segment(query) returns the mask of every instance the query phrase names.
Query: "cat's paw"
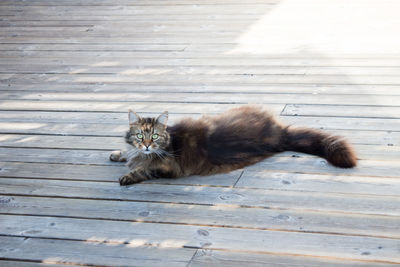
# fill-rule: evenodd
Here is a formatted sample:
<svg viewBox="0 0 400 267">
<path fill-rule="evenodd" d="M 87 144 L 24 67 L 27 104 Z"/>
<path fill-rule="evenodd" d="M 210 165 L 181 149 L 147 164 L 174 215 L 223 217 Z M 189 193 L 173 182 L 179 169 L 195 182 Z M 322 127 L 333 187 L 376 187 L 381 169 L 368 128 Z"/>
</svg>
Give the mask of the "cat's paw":
<svg viewBox="0 0 400 267">
<path fill-rule="evenodd" d="M 135 179 L 133 178 L 131 174 L 128 174 L 124 175 L 119 178 L 119 182 L 121 186 L 124 186 L 136 183 Z"/>
<path fill-rule="evenodd" d="M 124 161 L 122 154 L 122 151 L 113 151 L 110 155 L 110 157 L 109 157 L 111 161 L 115 161 L 117 162 Z"/>
</svg>

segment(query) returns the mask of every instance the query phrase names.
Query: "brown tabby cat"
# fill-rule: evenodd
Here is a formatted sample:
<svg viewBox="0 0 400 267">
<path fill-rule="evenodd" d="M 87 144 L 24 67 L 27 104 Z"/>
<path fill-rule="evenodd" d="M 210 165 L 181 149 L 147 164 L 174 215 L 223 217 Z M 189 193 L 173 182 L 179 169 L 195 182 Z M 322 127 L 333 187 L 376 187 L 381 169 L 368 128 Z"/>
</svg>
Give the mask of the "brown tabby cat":
<svg viewBox="0 0 400 267">
<path fill-rule="evenodd" d="M 142 118 L 132 111 L 129 111 L 129 122 L 130 128 L 126 135 L 126 142 L 133 146 L 129 151 L 114 151 L 110 156 L 111 161 L 126 161 L 131 172 L 119 178 L 120 185 L 128 185 L 155 178 L 174 178 L 195 175 L 208 175 L 229 172 L 258 162 L 277 153 L 290 150 L 321 156 L 336 167 L 349 168 L 356 166 L 356 156 L 351 147 L 343 138 L 312 129 L 286 126 L 279 122 L 272 114 L 257 107 L 244 106 L 216 116 L 204 116 L 197 120 L 189 118 L 183 120 L 172 126 L 167 126 L 168 113 L 164 112 L 157 118 Z"/>
</svg>

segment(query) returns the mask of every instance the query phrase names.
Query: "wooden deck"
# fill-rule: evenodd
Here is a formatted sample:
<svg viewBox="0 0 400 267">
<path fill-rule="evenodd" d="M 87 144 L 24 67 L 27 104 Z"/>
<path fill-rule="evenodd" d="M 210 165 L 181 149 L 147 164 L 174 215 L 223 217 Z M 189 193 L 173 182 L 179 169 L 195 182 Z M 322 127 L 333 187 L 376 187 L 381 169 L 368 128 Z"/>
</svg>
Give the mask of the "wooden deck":
<svg viewBox="0 0 400 267">
<path fill-rule="evenodd" d="M 309 0 L 169 0 L 86 0 L 1 0 L 0 8 L 0 266 L 38 267 L 42 265 L 129 266 L 400 266 L 400 22 L 398 1 L 362 0 L 345 1 Z M 198 116 L 202 113 L 217 113 L 245 103 L 260 104 L 270 108 L 288 123 L 324 129 L 348 137 L 357 149 L 360 160 L 357 169 L 345 170 L 331 167 L 322 159 L 298 153 L 284 153 L 243 170 L 215 177 L 192 177 L 174 180 L 158 180 L 129 187 L 119 187 L 118 177 L 126 172 L 126 166 L 108 160 L 109 151 L 124 147 L 123 134 L 127 127 L 127 109 L 131 108 L 142 114 L 154 115 L 168 109 L 172 122 L 186 115 Z"/>
</svg>

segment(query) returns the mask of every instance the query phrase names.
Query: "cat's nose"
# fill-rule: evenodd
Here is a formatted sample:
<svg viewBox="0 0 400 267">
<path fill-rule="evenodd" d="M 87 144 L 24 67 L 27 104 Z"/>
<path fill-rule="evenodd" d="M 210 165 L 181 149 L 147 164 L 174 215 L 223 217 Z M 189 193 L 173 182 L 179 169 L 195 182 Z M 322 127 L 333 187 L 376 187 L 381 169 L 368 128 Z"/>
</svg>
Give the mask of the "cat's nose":
<svg viewBox="0 0 400 267">
<path fill-rule="evenodd" d="M 143 142 L 143 144 L 146 148 L 147 151 L 150 146 L 151 144 L 152 143 L 146 140 Z"/>
<path fill-rule="evenodd" d="M 149 143 L 144 143 L 144 145 L 146 149 L 146 151 L 149 151 L 149 148 L 151 144 Z"/>
</svg>

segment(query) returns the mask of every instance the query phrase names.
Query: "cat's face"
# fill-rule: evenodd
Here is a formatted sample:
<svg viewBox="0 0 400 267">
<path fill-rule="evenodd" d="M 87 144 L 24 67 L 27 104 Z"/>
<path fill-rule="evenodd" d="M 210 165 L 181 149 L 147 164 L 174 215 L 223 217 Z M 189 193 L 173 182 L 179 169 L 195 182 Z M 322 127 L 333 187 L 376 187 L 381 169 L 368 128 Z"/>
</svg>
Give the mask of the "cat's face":
<svg viewBox="0 0 400 267">
<path fill-rule="evenodd" d="M 137 114 L 130 110 L 129 113 L 129 130 L 126 137 L 126 141 L 134 147 L 136 152 L 147 155 L 154 154 L 158 155 L 162 155 L 164 149 L 168 146 L 169 142 L 169 135 L 166 130 L 167 126 L 168 114 L 167 112 L 162 113 L 161 115 L 156 118 L 140 118 Z"/>
</svg>

